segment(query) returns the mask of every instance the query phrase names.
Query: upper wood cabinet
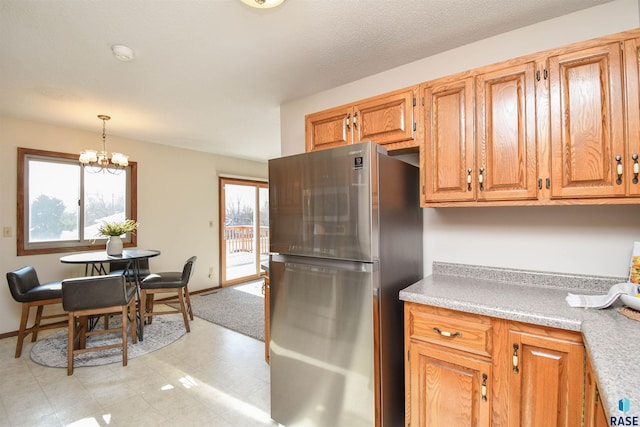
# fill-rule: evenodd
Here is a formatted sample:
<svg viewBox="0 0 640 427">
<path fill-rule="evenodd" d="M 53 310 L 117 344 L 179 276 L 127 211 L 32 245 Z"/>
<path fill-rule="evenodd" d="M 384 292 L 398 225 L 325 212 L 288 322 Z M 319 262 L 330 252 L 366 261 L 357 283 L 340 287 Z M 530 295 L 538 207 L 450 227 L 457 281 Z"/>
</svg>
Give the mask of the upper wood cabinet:
<svg viewBox="0 0 640 427">
<path fill-rule="evenodd" d="M 632 30 L 483 67 L 424 83 L 421 87 L 424 135 L 421 156 L 422 206 L 452 206 L 640 203 L 640 82 L 640 30 Z"/>
<path fill-rule="evenodd" d="M 307 115 L 305 119 L 305 136 L 306 152 L 311 151 L 367 141 L 371 140 L 379 144 L 384 145 L 390 150 L 417 147 L 416 133 L 417 129 L 415 107 L 418 87 L 414 86 L 363 100 L 356 103 L 330 109 Z"/>
<path fill-rule="evenodd" d="M 473 77 L 457 77 L 440 79 L 421 85 L 424 107 L 424 143 L 420 151 L 422 190 L 421 199 L 423 203 L 450 201 L 470 201 L 475 199 L 475 190 L 476 182 L 474 178 L 475 157 Z"/>
<path fill-rule="evenodd" d="M 619 41 L 549 57 L 549 79 L 551 139 L 551 198 L 571 198 L 625 196 L 625 187 L 623 179 L 618 180 L 618 172 L 623 171 L 625 159 L 625 148 L 623 111 L 624 107 L 622 53 Z"/>
<path fill-rule="evenodd" d="M 495 200 L 508 200 L 535 199 L 537 195 L 536 179 L 537 175 L 536 104 L 535 63 L 531 61 L 481 73 L 476 78 L 476 139 L 477 151 L 476 166 L 478 170 L 477 199 L 486 201 Z"/>
<path fill-rule="evenodd" d="M 640 196 L 640 119 L 640 37 L 632 39 L 629 39 L 624 42 L 624 49 L 626 80 L 626 92 L 627 126 L 628 150 L 626 154 L 626 169 L 624 169 L 623 180 L 627 182 L 629 195 L 634 196 Z"/>
<path fill-rule="evenodd" d="M 388 151 L 420 147 L 421 206 L 429 207 L 587 204 L 639 204 L 640 197 L 640 28 L 521 57 L 434 80 L 346 105 L 307 115 L 305 119 L 305 151 L 310 151 L 371 140 L 386 147 Z"/>
<path fill-rule="evenodd" d="M 424 144 L 421 154 L 423 188 L 422 203 L 441 202 L 514 200 L 536 199 L 537 195 L 536 84 L 536 64 L 532 61 L 487 68 L 476 76 L 449 77 L 426 83 L 422 87 L 424 106 Z"/>
</svg>

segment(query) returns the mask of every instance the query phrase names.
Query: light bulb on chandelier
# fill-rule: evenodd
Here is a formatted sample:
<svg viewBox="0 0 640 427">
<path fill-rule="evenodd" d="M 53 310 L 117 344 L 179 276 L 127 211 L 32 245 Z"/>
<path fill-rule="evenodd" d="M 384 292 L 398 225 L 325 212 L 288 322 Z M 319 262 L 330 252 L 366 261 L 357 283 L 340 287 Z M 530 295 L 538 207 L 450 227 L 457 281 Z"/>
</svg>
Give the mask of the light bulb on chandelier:
<svg viewBox="0 0 640 427">
<path fill-rule="evenodd" d="M 98 115 L 97 117 L 103 121 L 102 144 L 102 151 L 90 150 L 86 150 L 80 153 L 79 160 L 83 168 L 88 171 L 94 173 L 100 172 L 105 170 L 113 174 L 121 173 L 128 165 L 128 156 L 118 152 L 112 153 L 110 158 L 106 149 L 106 121 L 110 120 L 110 116 L 104 115 Z"/>
</svg>

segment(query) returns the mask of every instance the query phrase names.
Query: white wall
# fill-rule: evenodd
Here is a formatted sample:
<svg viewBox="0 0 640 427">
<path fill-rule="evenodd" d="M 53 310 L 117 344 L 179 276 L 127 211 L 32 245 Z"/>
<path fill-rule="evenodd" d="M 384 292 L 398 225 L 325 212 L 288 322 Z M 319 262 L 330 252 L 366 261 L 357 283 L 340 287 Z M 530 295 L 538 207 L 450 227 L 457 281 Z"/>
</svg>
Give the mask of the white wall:
<svg viewBox="0 0 640 427">
<path fill-rule="evenodd" d="M 138 164 L 138 221 L 141 225 L 138 234 L 138 247 L 161 250 L 161 255 L 150 260 L 151 271 L 179 271 L 187 258 L 192 255 L 199 256 L 190 285 L 190 291 L 219 285 L 218 210 L 218 176 L 223 174 L 265 179 L 267 175 L 267 164 L 154 144 L 115 137 L 108 134 L 107 141 L 110 150 L 125 152 Z M 0 117 L 0 156 L 3 160 L 3 166 L 0 170 L 0 226 L 11 226 L 13 231 L 12 238 L 0 238 L 0 269 L 3 273 L 25 265 L 34 265 L 41 281 L 57 280 L 83 274 L 82 267 L 61 264 L 58 259 L 63 254 L 16 256 L 17 147 L 23 147 L 62 152 L 77 153 L 86 148 L 97 147 L 100 143 L 99 127 L 93 133 L 4 117 Z M 0 292 L 0 333 L 14 331 L 18 328 L 20 304 L 15 303 L 5 284 L 5 291 Z M 214 268 L 213 279 L 207 278 L 210 266 Z M 215 226 L 208 226 L 211 220 Z"/>
<path fill-rule="evenodd" d="M 425 275 L 430 274 L 433 261 L 451 262 L 556 272 L 577 273 L 622 277 L 627 275 L 633 241 L 640 241 L 640 206 L 584 206 L 452 208 L 424 208 Z M 579 41 L 640 27 L 640 2 L 636 0 L 619 0 L 483 40 L 323 92 L 281 106 L 282 155 L 304 152 L 304 115 L 310 113 L 454 73 Z"/>
</svg>

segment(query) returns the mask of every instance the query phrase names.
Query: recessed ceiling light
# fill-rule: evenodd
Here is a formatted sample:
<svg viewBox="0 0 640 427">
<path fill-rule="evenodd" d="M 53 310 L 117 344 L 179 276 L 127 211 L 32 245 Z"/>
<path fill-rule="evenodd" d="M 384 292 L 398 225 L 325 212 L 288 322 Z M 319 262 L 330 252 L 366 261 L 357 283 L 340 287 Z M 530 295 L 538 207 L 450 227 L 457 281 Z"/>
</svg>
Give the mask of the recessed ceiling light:
<svg viewBox="0 0 640 427">
<path fill-rule="evenodd" d="M 116 59 L 120 61 L 126 62 L 131 61 L 134 57 L 134 51 L 130 48 L 126 46 L 120 45 L 112 45 L 112 51 Z"/>
<path fill-rule="evenodd" d="M 276 7 L 284 2 L 284 0 L 240 0 L 245 4 L 255 8 L 259 8 L 263 9 Z"/>
</svg>

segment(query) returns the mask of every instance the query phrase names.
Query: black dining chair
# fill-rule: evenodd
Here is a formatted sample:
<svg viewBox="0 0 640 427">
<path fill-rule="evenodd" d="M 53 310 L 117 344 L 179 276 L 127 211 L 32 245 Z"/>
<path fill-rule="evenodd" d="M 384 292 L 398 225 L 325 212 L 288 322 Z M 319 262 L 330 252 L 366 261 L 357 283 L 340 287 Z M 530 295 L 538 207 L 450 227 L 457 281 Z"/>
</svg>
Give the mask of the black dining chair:
<svg viewBox="0 0 640 427">
<path fill-rule="evenodd" d="M 11 271 L 6 274 L 8 285 L 12 296 L 14 300 L 22 304 L 22 311 L 15 353 L 15 358 L 20 357 L 25 336 L 31 333 L 32 337 L 31 341 L 35 343 L 39 331 L 49 329 L 67 326 L 65 321 L 60 321 L 42 324 L 42 320 L 46 320 L 67 317 L 64 313 L 59 314 L 43 315 L 43 310 L 45 306 L 58 304 L 62 303 L 62 297 L 61 282 L 59 281 L 44 283 L 40 283 L 35 269 L 31 266 L 27 266 Z M 27 327 L 31 309 L 33 307 L 37 307 L 34 323 L 31 327 Z"/>
<path fill-rule="evenodd" d="M 167 272 L 153 273 L 144 278 L 140 284 L 140 302 L 139 306 L 141 323 L 143 326 L 147 318 L 149 323 L 151 323 L 155 315 L 182 313 L 186 331 L 190 333 L 189 318 L 193 319 L 193 315 L 188 288 L 188 283 L 192 274 L 194 264 L 197 258 L 196 256 L 191 256 L 185 263 L 182 272 Z M 154 299 L 155 295 L 160 293 L 177 293 L 180 309 L 178 310 L 170 310 L 154 311 Z"/>
<path fill-rule="evenodd" d="M 137 338 L 135 325 L 136 313 L 136 287 L 128 286 L 123 275 L 107 275 L 67 279 L 62 282 L 62 303 L 68 317 L 68 375 L 73 375 L 73 360 L 75 355 L 114 348 L 122 347 L 123 366 L 127 366 L 127 339 L 128 315 L 133 323 L 131 329 L 132 342 L 137 344 Z M 88 329 L 88 317 L 119 313 L 122 317 L 121 328 Z M 87 337 L 115 332 L 121 332 L 121 342 L 107 345 L 87 347 L 86 343 Z"/>
</svg>

